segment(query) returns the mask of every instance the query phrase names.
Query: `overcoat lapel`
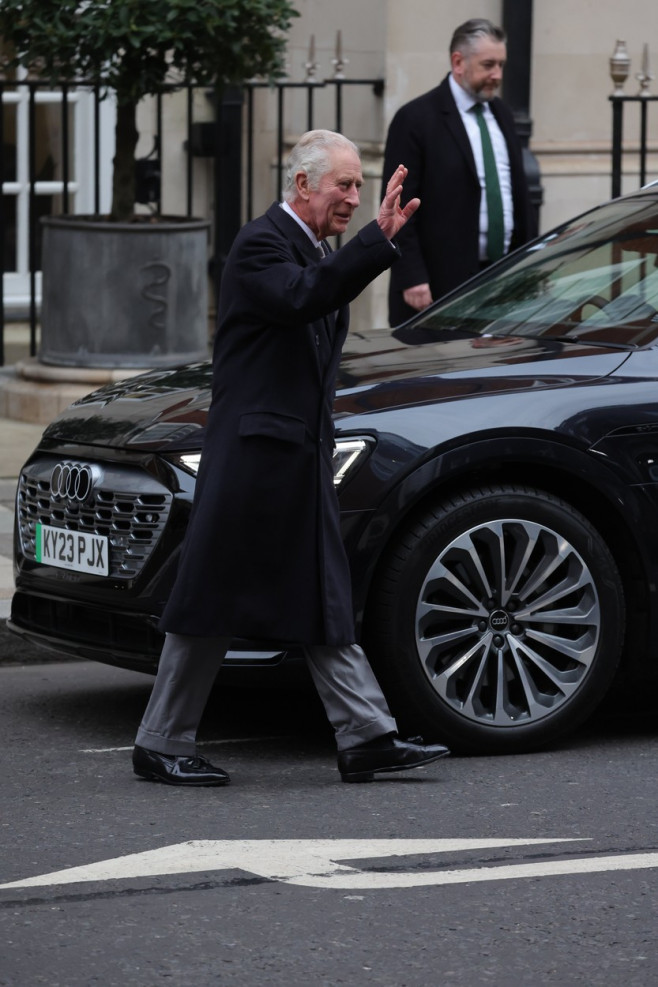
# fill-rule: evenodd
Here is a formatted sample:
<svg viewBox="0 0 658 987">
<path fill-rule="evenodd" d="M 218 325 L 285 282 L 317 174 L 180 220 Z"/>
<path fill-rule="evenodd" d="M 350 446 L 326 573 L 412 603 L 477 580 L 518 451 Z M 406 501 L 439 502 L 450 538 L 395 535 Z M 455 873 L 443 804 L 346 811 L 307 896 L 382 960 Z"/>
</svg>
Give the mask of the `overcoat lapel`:
<svg viewBox="0 0 658 987">
<path fill-rule="evenodd" d="M 319 258 L 313 244 L 306 233 L 299 225 L 278 203 L 274 203 L 267 211 L 266 215 L 277 227 L 286 238 L 304 258 L 306 265 L 318 263 Z"/>
<path fill-rule="evenodd" d="M 267 215 L 292 245 L 299 260 L 306 267 L 316 265 L 321 261 L 314 245 L 306 233 L 292 217 L 275 202 L 267 211 Z M 326 344 L 333 341 L 333 334 L 328 327 L 326 318 L 307 327 L 308 342 L 313 352 L 319 381 L 324 382 L 326 362 Z M 316 343 L 316 336 L 321 332 L 319 343 Z M 323 339 L 321 335 L 328 336 L 327 340 Z M 325 349 L 323 357 L 322 349 Z"/>
<path fill-rule="evenodd" d="M 473 177 L 479 185 L 476 165 L 469 139 L 446 78 L 436 91 L 439 111 L 442 115 L 448 132 L 461 152 Z"/>
</svg>

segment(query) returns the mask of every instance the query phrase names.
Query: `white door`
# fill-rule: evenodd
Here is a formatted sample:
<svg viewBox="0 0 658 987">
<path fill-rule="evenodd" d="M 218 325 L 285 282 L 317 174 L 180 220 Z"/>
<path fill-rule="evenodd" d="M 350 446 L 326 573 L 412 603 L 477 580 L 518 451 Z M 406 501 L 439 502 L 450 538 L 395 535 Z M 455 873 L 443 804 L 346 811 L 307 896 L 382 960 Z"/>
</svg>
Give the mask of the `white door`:
<svg viewBox="0 0 658 987">
<path fill-rule="evenodd" d="M 17 74 L 16 81 L 5 83 L 2 99 L 3 107 L 4 182 L 3 190 L 4 240 L 4 301 L 6 318 L 25 318 L 29 311 L 31 294 L 34 286 L 37 304 L 40 300 L 41 236 L 39 217 L 64 212 L 64 157 L 63 140 L 65 131 L 61 93 L 41 87 L 35 88 L 33 124 L 30 119 L 30 88 L 24 81 L 25 75 Z M 66 211 L 70 213 L 91 213 L 95 211 L 94 98 L 89 90 L 69 90 L 67 95 L 68 159 L 68 203 Z M 109 99 L 99 103 L 99 138 L 100 146 L 98 183 L 101 213 L 109 211 L 111 188 L 111 162 L 113 155 L 114 106 Z M 34 166 L 34 238 L 30 237 L 30 160 Z M 37 272 L 33 278 L 30 273 L 31 268 Z"/>
</svg>

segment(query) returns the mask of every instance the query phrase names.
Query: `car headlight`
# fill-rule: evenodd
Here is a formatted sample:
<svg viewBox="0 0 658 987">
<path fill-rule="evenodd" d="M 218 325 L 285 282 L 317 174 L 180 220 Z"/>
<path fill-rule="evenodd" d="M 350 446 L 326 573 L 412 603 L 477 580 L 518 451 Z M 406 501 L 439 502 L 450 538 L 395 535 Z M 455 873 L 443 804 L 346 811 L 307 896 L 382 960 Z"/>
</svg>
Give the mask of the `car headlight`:
<svg viewBox="0 0 658 987">
<path fill-rule="evenodd" d="M 334 485 L 338 487 L 366 456 L 369 450 L 369 444 L 367 440 L 362 438 L 356 439 L 351 438 L 337 440 L 333 455 Z M 192 475 L 197 476 L 201 456 L 200 452 L 178 454 L 175 458 L 176 464 Z"/>
<path fill-rule="evenodd" d="M 337 489 L 341 484 L 357 467 L 367 456 L 372 445 L 364 438 L 345 439 L 337 439 L 333 455 L 334 484 Z"/>
</svg>

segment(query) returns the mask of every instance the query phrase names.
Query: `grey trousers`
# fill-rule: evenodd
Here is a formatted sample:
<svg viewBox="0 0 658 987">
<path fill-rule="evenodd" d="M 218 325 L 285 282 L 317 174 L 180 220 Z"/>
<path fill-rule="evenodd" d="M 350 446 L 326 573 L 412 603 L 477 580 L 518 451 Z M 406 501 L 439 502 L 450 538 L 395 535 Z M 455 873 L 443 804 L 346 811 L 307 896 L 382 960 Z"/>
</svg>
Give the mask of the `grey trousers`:
<svg viewBox="0 0 658 987">
<path fill-rule="evenodd" d="M 230 643 L 230 639 L 206 638 L 167 634 L 154 687 L 135 740 L 136 745 L 164 754 L 188 756 L 196 753 L 196 733 L 215 679 Z M 357 644 L 339 647 L 308 646 L 303 650 L 314 683 L 336 736 L 337 750 L 344 750 L 398 729 L 364 652 Z"/>
</svg>

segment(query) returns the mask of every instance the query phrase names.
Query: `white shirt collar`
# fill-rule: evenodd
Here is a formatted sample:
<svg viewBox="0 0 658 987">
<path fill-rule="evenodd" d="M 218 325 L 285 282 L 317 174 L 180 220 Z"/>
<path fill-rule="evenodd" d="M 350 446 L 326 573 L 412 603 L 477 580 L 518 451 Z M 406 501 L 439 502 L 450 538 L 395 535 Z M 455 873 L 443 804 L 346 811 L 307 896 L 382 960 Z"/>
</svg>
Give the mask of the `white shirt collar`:
<svg viewBox="0 0 658 987">
<path fill-rule="evenodd" d="M 476 105 L 477 101 L 456 81 L 451 73 L 449 76 L 449 84 L 458 109 L 462 114 L 470 111 Z M 482 103 L 485 112 L 490 111 L 489 105 L 486 101 Z"/>
<path fill-rule="evenodd" d="M 287 201 L 280 202 L 280 207 L 291 216 L 304 231 L 310 239 L 314 246 L 319 246 L 320 242 L 310 228 L 298 215 L 291 207 Z"/>
</svg>

